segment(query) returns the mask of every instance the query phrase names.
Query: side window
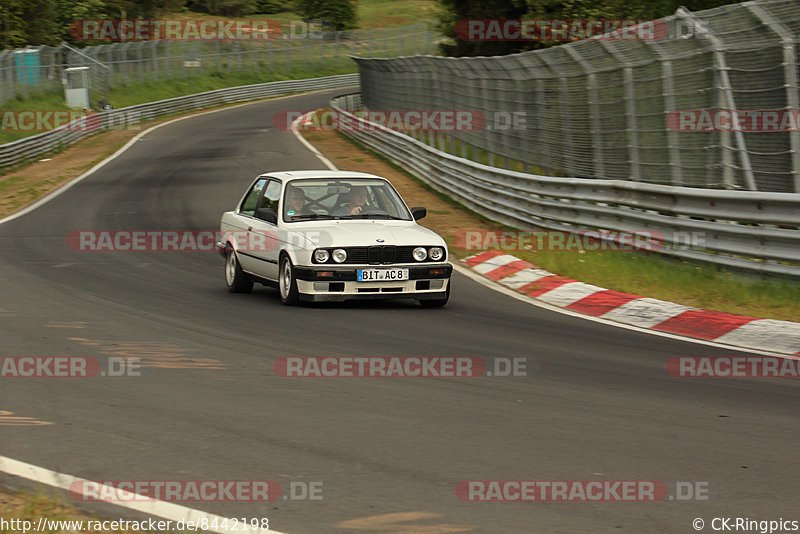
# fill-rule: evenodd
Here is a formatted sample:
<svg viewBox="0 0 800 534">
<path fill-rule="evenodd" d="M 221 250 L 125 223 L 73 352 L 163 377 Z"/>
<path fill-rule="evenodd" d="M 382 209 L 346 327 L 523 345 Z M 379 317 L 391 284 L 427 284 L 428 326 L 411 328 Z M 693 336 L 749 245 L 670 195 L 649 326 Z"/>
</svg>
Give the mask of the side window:
<svg viewBox="0 0 800 534">
<path fill-rule="evenodd" d="M 267 185 L 264 191 L 264 199 L 261 205 L 261 208 L 266 208 L 274 210 L 277 215 L 278 211 L 278 203 L 280 195 L 281 183 L 275 180 L 271 180 Z"/>
<path fill-rule="evenodd" d="M 253 216 L 258 202 L 267 180 L 265 178 L 257 180 L 242 202 L 239 211 L 242 214 Z"/>
</svg>

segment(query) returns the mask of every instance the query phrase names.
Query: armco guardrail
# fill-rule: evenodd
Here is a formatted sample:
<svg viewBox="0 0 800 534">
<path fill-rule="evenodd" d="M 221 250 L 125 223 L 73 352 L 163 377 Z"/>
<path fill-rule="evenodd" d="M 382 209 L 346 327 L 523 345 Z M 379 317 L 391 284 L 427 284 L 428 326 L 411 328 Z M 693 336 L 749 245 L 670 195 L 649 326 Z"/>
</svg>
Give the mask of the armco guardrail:
<svg viewBox="0 0 800 534">
<path fill-rule="evenodd" d="M 800 195 L 789 193 L 730 191 L 646 184 L 627 181 L 548 177 L 494 168 L 442 152 L 411 137 L 365 120 L 349 112 L 361 110 L 361 94 L 352 94 L 335 98 L 330 102 L 335 109 L 347 115 L 358 126 L 348 129 L 346 133 L 415 174 L 438 190 L 451 196 L 471 209 L 493 220 L 518 228 L 540 228 L 565 231 L 595 230 L 601 229 L 613 232 L 650 232 L 663 241 L 657 251 L 677 257 L 708 262 L 723 266 L 768 274 L 800 276 Z"/>
<path fill-rule="evenodd" d="M 299 92 L 328 89 L 358 85 L 359 79 L 357 74 L 346 74 L 327 77 L 273 82 L 228 88 L 101 112 L 91 116 L 81 122 L 77 121 L 43 133 L 6 144 L 0 145 L 0 169 L 10 167 L 44 154 L 76 142 L 100 130 L 124 128 L 170 114 L 187 111 Z"/>
</svg>

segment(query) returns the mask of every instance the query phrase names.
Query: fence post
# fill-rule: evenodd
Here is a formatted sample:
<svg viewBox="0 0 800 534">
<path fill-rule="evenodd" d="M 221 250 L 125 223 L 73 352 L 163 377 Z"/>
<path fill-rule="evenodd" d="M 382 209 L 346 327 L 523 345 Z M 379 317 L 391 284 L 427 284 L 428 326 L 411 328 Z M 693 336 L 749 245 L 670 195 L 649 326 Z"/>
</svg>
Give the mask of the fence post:
<svg viewBox="0 0 800 534">
<path fill-rule="evenodd" d="M 159 64 L 158 49 L 157 51 L 159 41 L 150 41 L 148 45 L 152 50 L 152 56 L 154 79 L 159 80 Z"/>
<path fill-rule="evenodd" d="M 495 161 L 496 141 L 495 132 L 487 136 L 487 164 L 490 166 L 495 166 Z M 489 81 L 486 77 L 481 77 L 480 82 L 482 106 L 485 110 L 487 104 L 490 100 L 489 96 L 490 92 L 488 87 Z"/>
<path fill-rule="evenodd" d="M 795 47 L 795 36 L 791 30 L 760 5 L 749 3 L 742 4 L 757 16 L 760 20 L 780 37 L 783 51 L 783 63 L 786 92 L 786 109 L 790 113 L 800 109 L 800 97 L 797 82 L 798 78 L 797 59 Z M 793 178 L 794 191 L 800 194 L 800 129 L 788 132 L 790 140 L 792 167 L 791 174 Z"/>
<path fill-rule="evenodd" d="M 560 95 L 559 108 L 561 112 L 562 130 L 565 139 L 566 149 L 564 156 L 565 168 L 563 170 L 570 174 L 574 168 L 574 147 L 571 128 L 567 128 L 569 111 L 568 113 L 569 94 L 565 75 L 563 74 L 555 74 L 558 78 L 560 89 Z M 554 66 L 552 62 L 548 60 L 547 54 L 541 54 L 540 58 L 548 67 L 551 72 L 556 73 L 559 71 Z"/>
<path fill-rule="evenodd" d="M 665 105 L 664 127 L 666 131 L 669 156 L 669 162 L 671 177 L 671 184 L 677 186 L 683 185 L 683 172 L 678 137 L 678 133 L 667 126 L 666 119 L 668 114 L 673 111 L 677 111 L 675 100 L 675 91 L 673 81 L 673 75 L 672 62 L 667 56 L 660 43 L 649 41 L 644 41 L 658 56 L 662 71 L 662 79 L 664 94 L 664 107 Z"/>
<path fill-rule="evenodd" d="M 593 168 L 595 177 L 600 178 L 605 178 L 605 168 L 600 126 L 599 96 L 597 86 L 597 77 L 594 68 L 571 46 L 564 47 L 569 54 L 583 69 L 587 76 L 587 86 L 589 99 L 590 113 L 590 132 L 592 140 L 592 146 L 594 157 Z"/>
<path fill-rule="evenodd" d="M 146 41 L 142 41 L 135 44 L 138 61 L 139 77 L 140 82 L 144 82 L 145 67 L 145 63 L 144 59 L 143 50 L 144 45 L 146 45 Z"/>
<path fill-rule="evenodd" d="M 715 71 L 719 76 L 719 87 L 721 91 L 721 101 L 722 109 L 736 110 L 735 102 L 732 88 L 728 74 L 728 67 L 725 58 L 724 45 L 720 38 L 709 28 L 689 11 L 682 7 L 677 10 L 677 15 L 690 21 L 698 31 L 706 36 L 711 44 L 714 58 Z M 743 135 L 741 131 L 735 131 L 734 136 L 736 143 L 736 148 L 739 154 L 746 184 L 749 189 L 754 191 L 758 190 L 754 177 L 749 157 Z M 732 177 L 732 164 L 724 166 L 725 184 L 730 188 L 735 187 Z"/>
<path fill-rule="evenodd" d="M 8 53 L 8 51 L 0 51 L 0 104 L 1 104 L 11 99 L 6 97 L 5 90 L 7 83 L 6 77 L 7 69 L 4 63 L 4 58 Z"/>
<path fill-rule="evenodd" d="M 636 103 L 634 89 L 633 69 L 629 61 L 607 41 L 600 39 L 599 44 L 614 57 L 616 61 L 623 65 L 623 72 L 624 80 L 626 128 L 628 136 L 628 141 L 630 172 L 629 179 L 633 181 L 641 181 L 641 176 L 638 131 L 636 123 Z"/>
</svg>

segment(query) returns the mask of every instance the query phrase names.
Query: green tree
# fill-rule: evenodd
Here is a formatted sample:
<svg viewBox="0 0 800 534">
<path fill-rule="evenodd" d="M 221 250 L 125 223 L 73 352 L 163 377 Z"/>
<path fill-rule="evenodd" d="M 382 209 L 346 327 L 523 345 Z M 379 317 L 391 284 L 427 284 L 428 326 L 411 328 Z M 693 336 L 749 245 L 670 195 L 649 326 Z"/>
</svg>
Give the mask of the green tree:
<svg viewBox="0 0 800 534">
<path fill-rule="evenodd" d="M 29 44 L 34 45 L 54 45 L 59 43 L 65 31 L 59 24 L 54 2 L 50 0 L 5 0 L 0 7 L 0 23 L 2 27 L 2 38 L 3 46 L 9 48 L 21 47 Z"/>
<path fill-rule="evenodd" d="M 302 16 L 305 21 L 323 21 L 326 26 L 330 27 L 336 31 L 342 31 L 355 28 L 357 23 L 357 2 L 354 0 L 296 0 L 295 4 L 298 13 Z"/>
<path fill-rule="evenodd" d="M 529 43 L 518 41 L 474 41 L 461 38 L 463 29 L 458 22 L 475 19 L 519 19 L 525 17 L 527 10 L 526 0 L 437 0 L 439 22 L 436 27 L 444 36 L 452 38 L 453 42 L 440 44 L 440 48 L 443 54 L 449 56 L 492 56 L 513 53 L 532 48 L 535 43 Z"/>
<path fill-rule="evenodd" d="M 21 47 L 28 43 L 28 35 L 25 20 L 24 2 L 18 0 L 8 0 L 0 5 L 0 29 L 2 32 L 2 47 L 9 48 Z"/>
<path fill-rule="evenodd" d="M 258 4 L 256 0 L 192 0 L 189 5 L 191 9 L 215 15 L 230 17 L 240 17 L 257 12 Z"/>
<path fill-rule="evenodd" d="M 530 19 L 537 20 L 560 19 L 657 19 L 674 14 L 679 7 L 684 6 L 691 11 L 698 11 L 736 2 L 737 0 L 470 0 L 436 0 L 439 7 L 439 30 L 452 41 L 439 45 L 443 54 L 450 56 L 490 56 L 507 54 L 551 46 L 559 43 L 532 41 L 474 41 L 464 39 L 457 22 L 473 19 Z"/>
<path fill-rule="evenodd" d="M 278 13 L 282 11 L 286 11 L 290 9 L 289 5 L 289 0 L 257 0 L 257 12 L 264 14 L 273 14 Z"/>
</svg>

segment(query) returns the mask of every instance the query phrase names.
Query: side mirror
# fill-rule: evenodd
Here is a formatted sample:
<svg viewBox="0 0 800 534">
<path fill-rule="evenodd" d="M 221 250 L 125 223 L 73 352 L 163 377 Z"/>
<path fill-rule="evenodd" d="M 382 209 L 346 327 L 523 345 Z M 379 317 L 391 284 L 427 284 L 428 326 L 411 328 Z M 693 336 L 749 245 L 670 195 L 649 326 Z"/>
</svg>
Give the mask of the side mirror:
<svg viewBox="0 0 800 534">
<path fill-rule="evenodd" d="M 276 212 L 272 209 L 268 208 L 259 208 L 255 213 L 256 218 L 269 222 L 273 224 L 277 224 L 277 216 Z"/>
<path fill-rule="evenodd" d="M 415 220 L 419 220 L 423 218 L 427 215 L 427 211 L 425 207 L 412 207 L 411 209 L 411 213 L 414 219 Z"/>
</svg>

